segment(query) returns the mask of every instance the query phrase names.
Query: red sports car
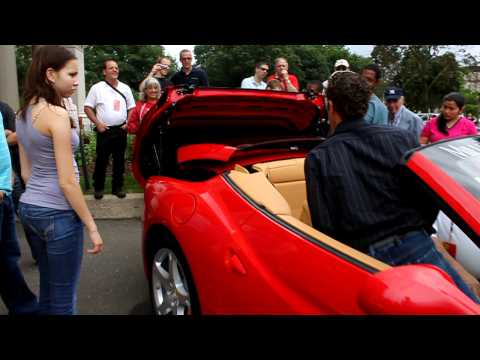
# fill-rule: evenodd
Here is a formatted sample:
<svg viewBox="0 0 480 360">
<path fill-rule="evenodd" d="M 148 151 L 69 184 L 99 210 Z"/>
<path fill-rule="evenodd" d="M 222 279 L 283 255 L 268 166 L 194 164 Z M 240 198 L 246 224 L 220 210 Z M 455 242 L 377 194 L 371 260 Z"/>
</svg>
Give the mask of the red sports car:
<svg viewBox="0 0 480 360">
<path fill-rule="evenodd" d="M 255 90 L 200 88 L 190 90 L 172 87 L 146 116 L 138 132 L 134 150 L 134 171 L 136 178 L 145 188 L 143 251 L 145 273 L 150 286 L 154 310 L 159 314 L 480 314 L 480 307 L 463 294 L 443 271 L 433 266 L 413 265 L 394 268 L 325 235 L 312 228 L 306 199 L 304 156 L 323 139 L 319 137 L 319 109 L 304 94 Z M 479 246 L 480 228 L 480 138 L 471 137 L 425 147 L 406 155 L 405 166 L 425 189 Z"/>
</svg>

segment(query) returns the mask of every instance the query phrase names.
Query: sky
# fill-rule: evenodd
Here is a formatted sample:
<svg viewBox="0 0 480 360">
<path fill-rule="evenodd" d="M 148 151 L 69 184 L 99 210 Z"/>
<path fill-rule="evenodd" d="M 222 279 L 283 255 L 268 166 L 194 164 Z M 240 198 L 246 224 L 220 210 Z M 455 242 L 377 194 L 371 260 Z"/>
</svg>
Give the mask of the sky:
<svg viewBox="0 0 480 360">
<path fill-rule="evenodd" d="M 165 47 L 166 53 L 172 56 L 178 60 L 179 56 L 179 52 L 183 49 L 190 49 L 193 54 L 193 49 L 195 45 L 162 45 Z M 346 45 L 352 52 L 362 56 L 366 56 L 366 57 L 370 55 L 373 49 L 374 45 Z M 462 47 L 480 60 L 480 45 L 462 45 Z M 451 46 L 451 50 L 456 50 L 460 46 Z M 181 64 L 177 61 L 179 65 Z"/>
</svg>

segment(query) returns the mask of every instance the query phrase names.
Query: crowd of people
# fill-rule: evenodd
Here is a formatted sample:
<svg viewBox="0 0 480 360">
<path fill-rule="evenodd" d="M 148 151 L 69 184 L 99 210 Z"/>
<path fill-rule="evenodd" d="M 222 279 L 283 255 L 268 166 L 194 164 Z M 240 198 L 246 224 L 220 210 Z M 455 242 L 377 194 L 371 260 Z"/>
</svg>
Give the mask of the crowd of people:
<svg viewBox="0 0 480 360">
<path fill-rule="evenodd" d="M 307 83 L 307 91 L 314 95 L 312 101 L 327 111 L 328 138 L 307 155 L 305 169 L 309 207 L 314 228 L 391 265 L 415 263 L 435 264 L 447 272 L 463 292 L 478 302 L 477 297 L 461 272 L 433 243 L 429 231 L 425 230 L 425 213 L 414 190 L 406 197 L 401 174 L 397 171 L 400 159 L 405 152 L 418 146 L 450 138 L 478 133 L 474 123 L 464 116 L 465 100 L 460 93 L 449 93 L 443 99 L 440 114 L 425 123 L 406 107 L 406 94 L 397 86 L 386 86 L 383 102 L 374 92 L 381 80 L 381 69 L 375 64 L 365 66 L 358 74 L 352 71 L 347 60 L 341 59 L 335 63 L 333 74 L 325 81 L 316 80 Z M 84 225 L 93 247 L 87 252 L 98 255 L 103 249 L 103 241 L 80 188 L 79 173 L 74 154 L 79 143 L 78 126 L 78 111 L 70 98 L 78 86 L 78 62 L 74 55 L 62 46 L 46 45 L 36 50 L 27 73 L 22 107 L 17 114 L 5 103 L 0 103 L 0 131 L 6 135 L 0 137 L 0 295 L 11 314 L 74 314 L 77 289 L 82 259 Z M 124 180 L 127 133 L 136 134 L 145 115 L 157 102 L 166 88 L 172 85 L 209 86 L 206 71 L 192 65 L 192 51 L 182 50 L 180 54 L 181 69 L 168 79 L 172 60 L 166 57 L 159 57 L 140 86 L 140 99 L 135 101 L 131 88 L 119 80 L 120 68 L 114 59 L 107 59 L 102 66 L 104 79 L 90 88 L 84 104 L 85 113 L 95 127 L 97 141 L 94 175 L 94 195 L 97 200 L 103 199 L 107 166 L 112 156 L 112 194 L 125 198 Z M 269 63 L 261 60 L 255 64 L 254 75 L 241 80 L 241 88 L 298 92 L 300 87 L 297 77 L 290 73 L 287 60 L 281 57 L 274 60 L 274 73 L 269 75 Z M 40 293 L 38 297 L 29 289 L 18 266 L 20 254 L 15 227 L 16 212 L 20 219 L 40 274 Z"/>
</svg>

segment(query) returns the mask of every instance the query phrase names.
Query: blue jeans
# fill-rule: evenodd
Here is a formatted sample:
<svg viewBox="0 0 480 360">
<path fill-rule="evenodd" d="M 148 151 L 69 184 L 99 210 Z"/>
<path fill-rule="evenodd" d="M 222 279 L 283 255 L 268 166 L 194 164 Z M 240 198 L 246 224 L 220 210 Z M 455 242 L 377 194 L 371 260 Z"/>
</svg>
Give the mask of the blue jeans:
<svg viewBox="0 0 480 360">
<path fill-rule="evenodd" d="M 38 310 L 38 305 L 36 296 L 32 293 L 25 281 L 18 264 L 21 254 L 17 238 L 15 224 L 15 214 L 13 202 L 11 196 L 4 195 L 3 201 L 0 201 L 0 295 L 10 314 L 35 314 Z"/>
<path fill-rule="evenodd" d="M 402 237 L 398 236 L 394 236 L 394 241 L 389 241 L 381 245 L 383 241 L 370 246 L 368 251 L 369 255 L 393 266 L 412 264 L 429 264 L 434 265 L 445 271 L 453 280 L 460 290 L 477 303 L 480 303 L 479 299 L 474 294 L 456 271 L 436 248 L 431 237 L 423 230 L 411 232 Z"/>
<path fill-rule="evenodd" d="M 35 252 L 38 256 L 38 265 L 40 273 L 40 293 L 39 306 L 41 314 L 58 315 L 72 315 L 76 313 L 76 297 L 83 251 L 83 225 L 77 214 L 72 210 L 59 210 L 20 203 L 19 210 L 20 217 L 26 233 L 30 236 L 30 240 Z"/>
<path fill-rule="evenodd" d="M 19 213 L 19 201 L 20 197 L 23 193 L 25 190 L 25 186 L 22 179 L 20 177 L 17 173 L 14 173 L 14 177 L 15 181 L 14 182 L 12 194 L 12 198 L 14 203 L 15 209 L 17 216 Z M 35 262 L 38 263 L 38 256 L 35 252 L 35 248 L 32 246 L 31 241 L 29 235 L 29 233 L 25 232 L 25 237 L 30 248 L 32 257 Z"/>
</svg>

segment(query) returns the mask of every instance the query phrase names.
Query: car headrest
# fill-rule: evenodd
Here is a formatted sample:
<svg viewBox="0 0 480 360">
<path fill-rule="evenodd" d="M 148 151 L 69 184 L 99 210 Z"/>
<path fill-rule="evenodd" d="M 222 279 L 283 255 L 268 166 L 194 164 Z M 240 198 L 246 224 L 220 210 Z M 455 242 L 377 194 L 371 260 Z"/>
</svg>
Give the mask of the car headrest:
<svg viewBox="0 0 480 360">
<path fill-rule="evenodd" d="M 291 215 L 292 213 L 289 205 L 287 202 L 274 186 L 270 183 L 263 173 L 257 173 L 249 174 L 233 170 L 229 172 L 229 176 L 242 191 L 251 199 L 261 206 L 263 206 L 270 212 L 276 215 Z"/>
<path fill-rule="evenodd" d="M 296 159 L 292 159 L 269 162 L 263 163 L 259 163 L 252 166 L 252 168 L 258 171 L 263 172 L 268 179 L 273 183 L 291 182 L 296 181 L 301 181 L 305 180 L 304 165 L 305 158 L 298 158 Z"/>
</svg>

